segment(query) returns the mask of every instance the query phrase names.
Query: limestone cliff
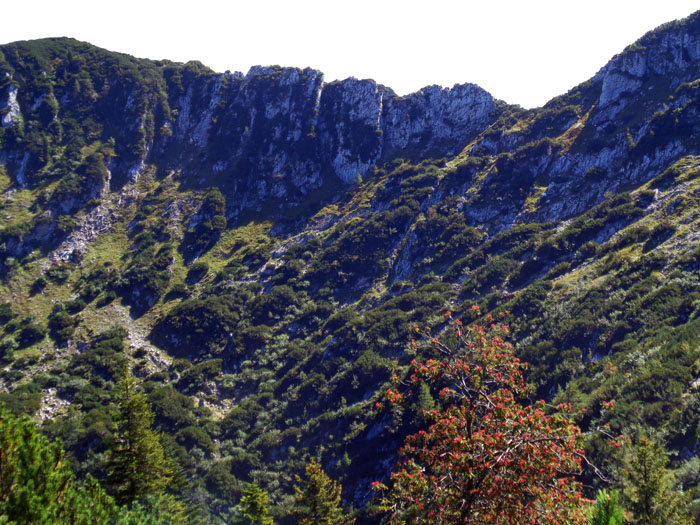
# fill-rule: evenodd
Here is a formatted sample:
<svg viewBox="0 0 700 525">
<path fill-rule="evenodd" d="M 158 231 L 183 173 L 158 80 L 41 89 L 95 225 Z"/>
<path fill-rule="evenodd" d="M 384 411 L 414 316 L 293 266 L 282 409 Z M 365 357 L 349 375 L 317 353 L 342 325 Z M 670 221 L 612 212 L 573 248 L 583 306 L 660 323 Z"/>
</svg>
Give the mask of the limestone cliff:
<svg viewBox="0 0 700 525">
<path fill-rule="evenodd" d="M 324 184 L 322 173 L 333 176 L 348 185 L 368 175 L 378 163 L 400 156 L 455 155 L 471 139 L 498 117 L 498 106 L 488 93 L 474 85 L 461 85 L 447 90 L 433 86 L 403 98 L 398 97 L 389 89 L 369 80 L 350 79 L 325 85 L 322 73 L 309 69 L 254 67 L 244 76 L 226 74 L 192 78 L 170 104 L 178 118 L 163 124 L 173 134 L 158 140 L 149 161 L 159 163 L 157 152 L 175 151 L 178 155 L 165 162 L 182 169 L 196 183 L 216 175 L 218 184 L 228 185 L 240 206 L 252 206 L 268 197 L 288 200 L 286 204 Z M 173 85 L 169 92 L 178 91 Z"/>
<path fill-rule="evenodd" d="M 101 139 L 111 132 L 116 140 L 117 155 L 111 165 L 113 188 L 137 177 L 147 162 L 163 169 L 181 169 L 186 184 L 194 187 L 221 186 L 230 198 L 230 216 L 248 207 L 258 207 L 267 199 L 281 199 L 285 206 L 293 206 L 301 196 L 330 182 L 328 176 L 349 185 L 373 172 L 374 165 L 392 158 L 453 155 L 500 115 L 497 104 L 488 93 L 474 85 L 460 85 L 448 90 L 433 86 L 402 98 L 372 80 L 350 79 L 324 84 L 322 72 L 310 69 L 253 66 L 247 74 L 217 74 L 195 64 L 155 66 L 149 90 L 139 85 L 134 78 L 119 79 L 120 69 L 107 70 L 102 78 L 76 64 L 85 86 L 76 81 L 62 86 L 24 83 L 14 79 L 26 74 L 26 65 L 7 60 L 4 74 L 9 81 L 2 99 L 2 127 L 19 129 L 22 121 L 37 117 L 37 107 L 46 96 L 54 100 L 54 115 L 66 119 L 76 112 L 95 121 L 102 128 Z M 2 154 L 20 185 L 24 185 L 26 144 L 7 144 Z M 62 61 L 70 71 L 72 57 L 54 59 L 53 69 L 39 74 L 66 75 L 61 68 Z M 70 47 L 84 45 L 60 40 L 50 42 Z M 31 167 L 41 169 L 42 159 L 33 157 Z"/>
</svg>

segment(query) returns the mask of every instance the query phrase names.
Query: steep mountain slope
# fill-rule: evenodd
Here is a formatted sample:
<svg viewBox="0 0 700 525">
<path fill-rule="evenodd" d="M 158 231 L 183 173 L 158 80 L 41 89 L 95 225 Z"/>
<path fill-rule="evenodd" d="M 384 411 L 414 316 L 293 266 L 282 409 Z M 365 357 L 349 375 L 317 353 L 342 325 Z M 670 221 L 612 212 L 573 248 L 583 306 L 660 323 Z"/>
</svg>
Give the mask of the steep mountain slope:
<svg viewBox="0 0 700 525">
<path fill-rule="evenodd" d="M 0 46 L 1 250 L 0 313 L 3 399 L 13 410 L 36 414 L 48 434 L 62 437 L 82 472 L 102 475 L 110 433 L 109 401 L 116 373 L 128 361 L 148 392 L 167 443 L 189 481 L 182 497 L 206 504 L 201 517 L 212 522 L 225 518 L 240 496 L 243 482 L 254 480 L 270 491 L 279 518 L 291 496 L 293 479 L 310 455 L 320 457 L 327 471 L 344 482 L 344 498 L 358 508 L 364 522 L 372 520 L 370 481 L 387 477 L 403 435 L 425 424 L 421 409 L 437 402 L 428 391 L 398 415 L 374 410 L 393 374 L 402 375 L 411 359 L 407 349 L 415 323 L 441 329 L 447 309 L 468 322 L 479 315 L 511 315 L 514 339 L 542 396 L 564 398 L 588 409 L 582 426 L 610 423 L 616 430 L 652 427 L 680 454 L 676 464 L 687 473 L 696 448 L 698 366 L 700 114 L 700 13 L 656 29 L 615 57 L 590 80 L 538 109 L 526 110 L 497 101 L 477 86 L 430 87 L 402 99 L 373 81 L 350 79 L 325 85 L 319 71 L 256 67 L 246 74 L 216 74 L 197 63 L 180 64 L 139 60 L 61 38 Z M 619 460 L 592 443 L 591 453 L 608 467 Z M 600 412 L 600 400 L 616 399 L 616 412 Z M 697 492 L 698 480 L 687 474 L 684 488 Z"/>
</svg>

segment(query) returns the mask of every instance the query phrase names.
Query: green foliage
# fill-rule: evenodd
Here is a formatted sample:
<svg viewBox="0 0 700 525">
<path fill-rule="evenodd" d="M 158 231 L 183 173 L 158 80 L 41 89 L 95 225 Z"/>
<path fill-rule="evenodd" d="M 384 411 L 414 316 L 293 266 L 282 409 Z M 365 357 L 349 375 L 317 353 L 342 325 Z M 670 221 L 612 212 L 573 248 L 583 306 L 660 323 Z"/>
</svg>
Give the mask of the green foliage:
<svg viewBox="0 0 700 525">
<path fill-rule="evenodd" d="M 315 268 L 310 277 L 314 282 L 327 282 L 338 286 L 347 284 L 349 276 L 357 278 L 359 274 L 372 276 L 382 269 L 386 269 L 386 263 L 385 258 L 389 248 L 397 234 L 405 232 L 409 222 L 416 210 L 406 205 L 390 210 L 384 211 L 374 214 L 364 221 L 348 221 L 342 227 L 335 229 L 340 238 L 325 250 L 316 261 Z"/>
<path fill-rule="evenodd" d="M 115 394 L 115 443 L 110 452 L 108 483 L 114 489 L 117 501 L 131 502 L 141 497 L 152 494 L 162 494 L 172 481 L 173 473 L 170 463 L 159 440 L 158 434 L 151 429 L 154 419 L 154 415 L 145 395 L 137 392 L 134 379 L 125 367 Z"/>
<path fill-rule="evenodd" d="M 228 502 L 233 502 L 239 500 L 243 490 L 241 482 L 231 473 L 232 462 L 227 460 L 216 462 L 209 471 L 204 479 L 207 487 L 210 492 L 221 495 L 219 496 Z"/>
<path fill-rule="evenodd" d="M 184 301 L 169 312 L 167 316 L 154 330 L 153 337 L 161 345 L 169 349 L 177 355 L 199 355 L 207 352 L 218 353 L 226 346 L 231 332 L 235 333 L 247 300 L 251 297 L 245 290 L 238 290 L 233 293 L 220 296 L 210 296 L 203 299 L 196 299 Z"/>
<path fill-rule="evenodd" d="M 76 322 L 74 318 L 64 310 L 58 310 L 49 319 L 49 328 L 51 335 L 59 344 L 67 341 L 73 334 Z"/>
<path fill-rule="evenodd" d="M 72 269 L 70 265 L 63 263 L 52 264 L 44 273 L 49 280 L 55 283 L 60 284 L 64 283 L 70 276 Z"/>
<path fill-rule="evenodd" d="M 193 426 L 187 426 L 178 431 L 175 435 L 176 440 L 185 447 L 189 449 L 195 446 L 207 453 L 211 454 L 216 451 L 216 446 L 209 435 L 201 428 Z"/>
<path fill-rule="evenodd" d="M 107 495 L 94 478 L 89 477 L 84 485 L 76 484 L 68 462 L 64 459 L 64 452 L 60 442 L 51 442 L 39 433 L 34 424 L 27 417 L 17 418 L 0 405 L 0 521 L 19 524 L 40 523 L 73 523 L 77 524 L 102 523 L 122 523 L 118 517 L 129 515 L 127 511 L 116 507 L 111 497 Z"/>
<path fill-rule="evenodd" d="M 501 257 L 490 258 L 487 263 L 480 268 L 470 280 L 465 282 L 463 286 L 463 292 L 466 296 L 471 297 L 485 294 L 495 287 L 502 287 L 507 277 L 518 269 L 520 265 L 517 261 Z"/>
<path fill-rule="evenodd" d="M 9 393 L 0 393 L 0 403 L 6 405 L 8 411 L 20 415 L 34 415 L 41 405 L 42 393 L 39 385 L 33 382 L 29 382 L 18 386 Z"/>
<path fill-rule="evenodd" d="M 344 515 L 341 503 L 341 486 L 327 476 L 322 467 L 313 457 L 306 467 L 306 476 L 304 480 L 296 474 L 295 478 L 297 483 L 295 487 L 294 506 L 292 513 L 297 519 L 300 525 L 313 525 L 317 524 L 330 525 L 352 525 L 356 520 Z"/>
<path fill-rule="evenodd" d="M 0 514 L 7 519 L 27 523 L 45 523 L 59 520 L 61 515 L 66 511 L 66 495 L 73 482 L 72 473 L 68 464 L 64 461 L 61 443 L 51 443 L 44 437 L 39 434 L 33 424 L 26 418 L 18 419 L 1 407 L 0 412 L 0 448 L 2 456 L 0 463 Z"/>
<path fill-rule="evenodd" d="M 587 515 L 588 519 L 588 525 L 623 525 L 625 517 L 623 509 L 619 506 L 619 494 L 617 490 L 612 490 L 600 489 L 597 494 L 593 504 L 589 510 Z"/>
<path fill-rule="evenodd" d="M 211 359 L 195 365 L 183 371 L 178 382 L 178 388 L 183 391 L 192 393 L 197 392 L 204 388 L 207 381 L 211 381 L 219 378 L 222 368 L 222 359 Z"/>
<path fill-rule="evenodd" d="M 87 202 L 90 197 L 95 195 L 105 183 L 109 173 L 105 165 L 105 156 L 100 152 L 93 152 L 86 157 L 82 163 L 69 173 L 62 177 L 51 197 L 53 203 L 67 213 L 76 211 Z M 60 233 L 65 233 L 75 225 L 63 214 L 58 220 L 58 229 Z"/>
<path fill-rule="evenodd" d="M 72 375 L 81 377 L 85 379 L 94 381 L 98 376 L 113 382 L 118 381 L 122 376 L 126 360 L 123 341 L 127 334 L 126 330 L 119 326 L 114 326 L 96 337 L 88 349 L 73 358 L 71 371 Z"/>
<path fill-rule="evenodd" d="M 209 265 L 205 262 L 201 261 L 196 261 L 189 269 L 187 275 L 187 281 L 191 284 L 196 282 L 200 280 L 205 276 L 209 269 Z"/>
<path fill-rule="evenodd" d="M 625 472 L 627 486 L 628 488 L 624 494 L 635 523 L 654 525 L 680 525 L 693 523 L 688 514 L 687 503 L 684 496 L 673 489 L 665 469 L 668 459 L 665 451 L 662 446 L 644 435 L 640 439 L 635 453 L 630 460 Z"/>
<path fill-rule="evenodd" d="M 272 525 L 273 520 L 269 515 L 267 504 L 268 494 L 255 484 L 249 484 L 246 488 L 239 504 L 238 509 L 242 515 L 246 518 L 251 525 Z"/>
<path fill-rule="evenodd" d="M 171 431 L 175 431 L 176 429 L 195 424 L 196 418 L 193 412 L 194 404 L 191 398 L 182 394 L 174 389 L 172 385 L 166 385 L 152 390 L 148 395 L 156 417 L 155 422 L 162 428 L 166 428 Z"/>
<path fill-rule="evenodd" d="M 168 495 L 160 495 L 156 496 L 148 496 L 143 498 L 129 507 L 124 506 L 116 518 L 112 519 L 115 525 L 184 525 L 191 522 L 189 519 L 184 505 L 172 496 Z"/>
<path fill-rule="evenodd" d="M 31 317 L 26 317 L 21 321 L 18 339 L 20 346 L 28 346 L 42 341 L 48 333 L 47 328 L 37 322 Z"/>
<path fill-rule="evenodd" d="M 226 229 L 227 223 L 225 216 L 226 210 L 226 199 L 218 188 L 213 188 L 205 195 L 197 215 L 198 222 L 187 230 L 186 234 L 181 247 L 182 252 L 189 258 L 195 257 L 208 249 L 216 243 L 222 232 Z"/>
<path fill-rule="evenodd" d="M 425 252 L 419 267 L 435 264 L 444 265 L 455 260 L 475 247 L 483 238 L 483 234 L 475 228 L 467 225 L 464 214 L 456 211 L 452 208 L 450 200 L 446 199 L 440 206 L 432 206 L 426 212 L 424 217 L 416 222 L 415 232 Z"/>
<path fill-rule="evenodd" d="M 79 293 L 79 299 L 85 303 L 89 302 L 93 300 L 108 287 L 112 284 L 116 277 L 116 272 L 108 263 L 82 275 L 73 288 Z"/>
<path fill-rule="evenodd" d="M 0 303 L 0 325 L 6 324 L 14 318 L 14 314 L 12 310 L 11 304 L 7 302 L 3 303 Z"/>
<path fill-rule="evenodd" d="M 134 238 L 136 253 L 126 271 L 118 284 L 119 289 L 132 305 L 136 311 L 142 312 L 154 304 L 167 290 L 170 280 L 170 268 L 173 261 L 173 247 L 168 242 L 156 249 L 156 242 L 152 234 L 149 232 L 138 235 Z"/>
<path fill-rule="evenodd" d="M 299 303 L 299 299 L 298 294 L 289 286 L 283 285 L 273 287 L 268 293 L 258 296 L 252 300 L 250 304 L 252 321 L 256 324 L 271 324 L 279 320 L 282 315 L 291 307 Z"/>
</svg>

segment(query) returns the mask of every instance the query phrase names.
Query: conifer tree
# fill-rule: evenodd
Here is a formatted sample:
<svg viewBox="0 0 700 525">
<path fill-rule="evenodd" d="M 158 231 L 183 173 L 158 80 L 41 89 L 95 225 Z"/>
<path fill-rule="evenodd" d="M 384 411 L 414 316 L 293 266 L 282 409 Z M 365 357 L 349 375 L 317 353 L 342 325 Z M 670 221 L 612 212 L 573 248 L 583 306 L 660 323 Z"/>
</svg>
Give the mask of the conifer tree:
<svg viewBox="0 0 700 525">
<path fill-rule="evenodd" d="M 108 481 L 113 488 L 118 502 L 127 503 L 149 494 L 162 494 L 173 478 L 173 472 L 158 435 L 151 427 L 154 420 L 154 414 L 145 395 L 136 391 L 135 381 L 126 367 L 124 373 L 117 387 L 115 398 L 116 402 L 115 415 L 116 429 L 114 446 L 110 451 L 110 471 L 108 475 Z"/>
<path fill-rule="evenodd" d="M 427 383 L 421 383 L 418 388 L 417 397 L 416 402 L 412 405 L 412 410 L 415 414 L 413 420 L 413 424 L 419 427 L 423 426 L 430 421 L 428 416 L 429 412 L 437 407 L 434 399 L 431 394 L 430 389 Z"/>
<path fill-rule="evenodd" d="M 300 525 L 352 525 L 356 520 L 343 514 L 341 503 L 341 485 L 330 479 L 324 471 L 320 463 L 312 458 L 306 467 L 306 480 L 296 475 L 297 486 L 295 486 L 294 507 L 292 514 L 298 518 Z"/>
<path fill-rule="evenodd" d="M 617 490 L 610 490 L 603 489 L 598 491 L 595 502 L 588 512 L 588 525 L 623 525 L 624 521 L 624 512 L 619 503 L 619 494 Z"/>
<path fill-rule="evenodd" d="M 121 508 L 116 505 L 113 498 L 107 494 L 97 480 L 89 474 L 86 481 L 81 487 L 76 487 L 68 493 L 66 500 L 66 511 L 63 517 L 64 522 L 79 525 L 110 523 L 117 521 L 116 517 L 122 514 L 127 515 L 129 511 L 125 508 Z"/>
<path fill-rule="evenodd" d="M 60 441 L 51 442 L 39 432 L 33 422 L 26 417 L 18 418 L 0 405 L 0 523 L 71 523 L 77 525 L 103 523 L 112 523 L 115 517 L 123 510 L 118 508 L 111 497 L 107 495 L 97 481 L 90 477 L 82 487 L 75 484 L 73 474 L 64 456 L 64 451 Z"/>
<path fill-rule="evenodd" d="M 258 485 L 253 483 L 247 486 L 241 499 L 238 508 L 241 514 L 246 518 L 251 525 L 273 525 L 273 520 L 269 515 L 267 504 L 268 497 L 267 492 L 263 491 Z"/>
<path fill-rule="evenodd" d="M 627 498 L 633 515 L 633 523 L 648 525 L 684 525 L 692 523 L 687 510 L 687 503 L 682 494 L 673 489 L 665 468 L 668 460 L 665 450 L 661 445 L 646 437 L 641 437 L 636 453 L 632 458 L 625 472 L 628 484 Z"/>
<path fill-rule="evenodd" d="M 72 472 L 64 458 L 61 442 L 50 442 L 44 436 L 40 435 L 31 421 L 27 417 L 17 418 L 2 406 L 0 410 L 0 517 L 7 517 L 10 521 L 25 522 L 49 522 L 57 520 L 65 504 L 65 497 L 73 482 Z"/>
</svg>

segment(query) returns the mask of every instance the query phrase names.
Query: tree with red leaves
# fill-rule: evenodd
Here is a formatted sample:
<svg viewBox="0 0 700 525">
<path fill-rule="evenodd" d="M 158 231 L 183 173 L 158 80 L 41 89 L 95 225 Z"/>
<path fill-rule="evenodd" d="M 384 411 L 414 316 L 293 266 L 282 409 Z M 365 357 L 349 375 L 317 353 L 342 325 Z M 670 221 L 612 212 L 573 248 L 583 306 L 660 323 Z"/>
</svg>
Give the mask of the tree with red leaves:
<svg viewBox="0 0 700 525">
<path fill-rule="evenodd" d="M 391 477 L 391 489 L 377 481 L 372 486 L 383 493 L 381 507 L 390 513 L 390 523 L 481 524 L 574 524 L 586 522 L 585 512 L 589 502 L 582 497 L 580 483 L 573 477 L 580 472 L 583 455 L 580 429 L 572 423 L 566 413 L 570 406 L 560 405 L 557 412 L 549 413 L 543 401 L 533 404 L 520 403 L 532 392 L 522 376 L 526 365 L 513 355 L 512 347 L 501 338 L 508 327 L 493 325 L 489 328 L 474 325 L 463 327 L 458 319 L 455 323 L 455 340 L 447 344 L 434 337 L 422 352 L 433 356 L 423 361 L 413 360 L 409 384 L 415 387 L 427 383 L 439 389 L 443 408 L 429 411 L 428 416 L 433 422 L 428 428 L 408 437 L 400 453 L 401 459 Z M 390 404 L 401 404 L 410 393 L 391 388 L 385 397 Z"/>
</svg>

